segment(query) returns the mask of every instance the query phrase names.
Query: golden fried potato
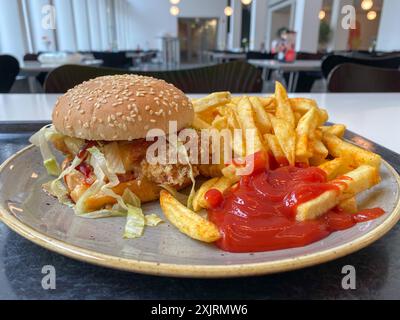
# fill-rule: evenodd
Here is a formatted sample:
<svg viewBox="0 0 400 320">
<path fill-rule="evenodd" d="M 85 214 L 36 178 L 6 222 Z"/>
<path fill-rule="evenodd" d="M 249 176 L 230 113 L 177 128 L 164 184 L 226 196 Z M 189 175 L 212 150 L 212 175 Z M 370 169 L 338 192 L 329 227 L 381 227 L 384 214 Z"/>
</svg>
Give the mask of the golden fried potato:
<svg viewBox="0 0 400 320">
<path fill-rule="evenodd" d="M 271 122 L 268 115 L 263 106 L 257 97 L 250 97 L 250 101 L 254 111 L 256 124 L 261 134 L 271 133 L 272 128 Z"/>
<path fill-rule="evenodd" d="M 323 170 L 327 175 L 328 181 L 332 180 L 352 170 L 352 168 L 350 165 L 350 161 L 349 159 L 344 157 L 340 157 L 326 162 L 320 165 L 319 164 L 319 168 Z"/>
<path fill-rule="evenodd" d="M 381 163 L 381 157 L 378 155 L 347 142 L 342 140 L 336 136 L 332 134 L 328 133 L 324 133 L 323 138 L 323 142 L 328 149 L 329 153 L 330 154 L 335 157 L 350 157 L 353 161 L 353 166 L 356 167 L 365 164 L 379 168 Z"/>
<path fill-rule="evenodd" d="M 194 109 L 196 113 L 200 113 L 218 106 L 219 105 L 228 103 L 231 99 L 231 95 L 230 92 L 215 92 L 205 97 L 198 99 L 196 99 L 192 100 L 192 102 Z"/>
<path fill-rule="evenodd" d="M 252 155 L 257 152 L 265 150 L 265 147 L 262 141 L 260 133 L 256 125 L 254 114 L 251 103 L 248 97 L 243 97 L 240 101 L 238 105 L 237 112 L 238 119 L 242 128 L 245 139 L 246 152 L 246 156 Z"/>
<path fill-rule="evenodd" d="M 297 138 L 296 145 L 296 160 L 299 162 L 306 162 L 313 155 L 310 151 L 309 140 L 313 136 L 319 120 L 319 116 L 316 108 L 312 108 L 304 114 L 300 120 L 297 126 L 296 131 Z"/>
<path fill-rule="evenodd" d="M 347 173 L 345 179 L 340 177 L 330 182 L 333 184 L 339 189 L 327 191 L 315 198 L 298 206 L 296 210 L 296 220 L 301 221 L 315 219 L 337 205 L 342 201 L 346 200 L 355 196 L 355 195 L 368 189 L 379 183 L 380 179 L 378 170 L 374 167 L 366 165 L 362 165 L 356 169 Z"/>
<path fill-rule="evenodd" d="M 190 210 L 172 196 L 169 192 L 162 190 L 160 194 L 160 205 L 167 219 L 183 233 L 194 239 L 209 243 L 213 242 L 219 239 L 221 236 L 216 225 Z"/>
<path fill-rule="evenodd" d="M 284 153 L 286 158 L 291 166 L 295 164 L 296 135 L 294 129 L 291 125 L 284 120 L 271 116 L 271 120 L 274 132 Z"/>
<path fill-rule="evenodd" d="M 351 213 L 354 214 L 358 212 L 358 207 L 357 202 L 355 197 L 351 197 L 351 198 L 344 200 L 339 203 L 337 207 L 347 213 Z"/>
<path fill-rule="evenodd" d="M 334 135 L 342 139 L 346 130 L 346 126 L 345 126 L 341 124 L 334 124 L 336 125 L 328 126 L 322 126 L 321 129 L 323 133 L 329 133 Z"/>
<path fill-rule="evenodd" d="M 211 189 L 219 179 L 220 178 L 213 178 L 203 183 L 198 190 L 197 190 L 193 199 L 193 210 L 197 212 L 201 210 L 202 208 L 206 208 L 207 206 L 206 200 L 204 199 L 204 195 L 205 195 L 207 191 Z"/>
<path fill-rule="evenodd" d="M 275 95 L 277 107 L 276 108 L 276 117 L 285 121 L 289 124 L 290 127 L 294 129 L 295 127 L 295 118 L 291 105 L 291 103 L 287 95 L 287 93 L 285 89 L 281 83 L 277 82 L 276 81 Z"/>
</svg>

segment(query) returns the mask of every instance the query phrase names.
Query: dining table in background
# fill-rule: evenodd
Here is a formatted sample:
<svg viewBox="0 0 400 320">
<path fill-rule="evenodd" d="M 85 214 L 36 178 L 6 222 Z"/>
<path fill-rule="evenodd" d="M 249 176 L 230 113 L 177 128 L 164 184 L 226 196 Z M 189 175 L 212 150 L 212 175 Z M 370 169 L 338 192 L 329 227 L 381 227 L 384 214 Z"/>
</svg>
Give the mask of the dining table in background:
<svg viewBox="0 0 400 320">
<path fill-rule="evenodd" d="M 278 72 L 281 76 L 285 73 L 289 73 L 289 80 L 287 86 L 289 92 L 295 92 L 296 90 L 300 71 L 301 72 L 316 72 L 321 71 L 322 60 L 296 60 L 293 62 L 284 62 L 272 59 L 259 60 L 255 59 L 251 59 L 247 62 L 255 66 L 263 69 L 263 73 L 262 76 L 264 81 L 266 81 L 268 77 L 269 71 L 274 71 Z"/>
<path fill-rule="evenodd" d="M 324 264 L 281 274 L 233 279 L 184 279 L 144 275 L 109 269 L 73 260 L 47 250 L 36 245 L 15 233 L 0 222 L 0 299 L 209 299 L 400 299 L 400 225 L 396 226 L 384 237 L 366 248 L 350 255 Z M 320 106 L 328 110 L 331 122 L 343 123 L 347 125 L 348 129 L 356 133 L 347 132 L 346 137 L 352 141 L 380 153 L 399 171 L 400 167 L 400 141 L 398 137 L 398 120 L 400 116 L 400 94 L 336 94 L 296 94 L 291 97 L 306 97 L 315 99 Z M 51 114 L 58 95 L 32 94 L 2 94 L 0 98 L 0 163 L 29 144 L 28 139 L 32 133 L 51 121 Z M 55 266 L 57 279 L 55 290 L 43 290 L 41 283 L 43 277 L 42 268 L 49 265 Z M 356 290 L 345 290 L 342 286 L 344 266 L 355 266 L 356 277 Z M 200 95 L 190 95 L 194 99 Z"/>
<path fill-rule="evenodd" d="M 28 78 L 29 89 L 31 93 L 35 93 L 35 84 L 36 80 L 35 77 L 41 73 L 48 73 L 57 68 L 61 66 L 67 64 L 71 63 L 42 63 L 38 61 L 24 61 L 20 66 L 20 71 L 19 76 L 26 77 Z M 91 59 L 87 60 L 83 60 L 79 65 L 90 66 L 100 66 L 103 64 L 103 60 L 97 59 Z M 77 63 L 72 63 L 75 64 Z"/>
<path fill-rule="evenodd" d="M 239 52 L 221 51 L 204 51 L 203 54 L 206 58 L 206 60 L 210 63 L 221 63 L 228 62 L 232 60 L 245 60 L 247 55 L 243 52 Z"/>
</svg>

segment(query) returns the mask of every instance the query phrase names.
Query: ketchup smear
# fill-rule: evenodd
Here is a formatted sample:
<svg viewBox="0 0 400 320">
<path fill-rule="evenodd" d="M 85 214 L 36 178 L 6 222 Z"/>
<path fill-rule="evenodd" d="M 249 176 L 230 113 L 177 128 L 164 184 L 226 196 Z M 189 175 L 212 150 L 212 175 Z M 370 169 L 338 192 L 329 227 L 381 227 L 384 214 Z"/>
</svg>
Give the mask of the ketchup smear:
<svg viewBox="0 0 400 320">
<path fill-rule="evenodd" d="M 322 239 L 336 231 L 350 228 L 358 223 L 374 219 L 385 213 L 379 208 L 365 210 L 355 214 L 347 213 L 335 208 L 317 219 L 301 222 L 296 221 L 295 214 L 297 206 L 317 197 L 326 191 L 340 189 L 334 184 L 328 183 L 325 172 L 315 167 L 301 167 L 286 166 L 271 170 L 264 170 L 242 178 L 238 185 L 224 194 L 222 201 L 215 201 L 215 205 L 208 209 L 208 218 L 217 225 L 222 237 L 216 242 L 217 246 L 226 251 L 233 252 L 251 252 L 277 250 L 304 246 Z M 342 178 L 343 184 L 346 177 Z M 208 194 L 212 199 L 213 194 Z"/>
</svg>

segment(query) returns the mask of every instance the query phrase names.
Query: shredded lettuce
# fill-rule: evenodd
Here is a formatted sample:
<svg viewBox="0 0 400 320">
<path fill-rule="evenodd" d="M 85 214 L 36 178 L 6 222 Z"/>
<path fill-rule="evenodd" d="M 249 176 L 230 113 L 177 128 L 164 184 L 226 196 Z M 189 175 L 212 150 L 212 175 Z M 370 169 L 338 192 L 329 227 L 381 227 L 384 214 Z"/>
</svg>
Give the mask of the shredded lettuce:
<svg viewBox="0 0 400 320">
<path fill-rule="evenodd" d="M 124 232 L 124 238 L 132 239 L 137 238 L 143 235 L 143 233 L 145 225 L 145 217 L 141 208 L 135 207 L 128 205 L 127 220 Z"/>
<path fill-rule="evenodd" d="M 58 134 L 52 126 L 47 126 L 31 137 L 30 142 L 40 148 L 46 169 L 51 174 L 57 176 L 57 178 L 43 185 L 44 190 L 58 199 L 60 203 L 73 207 L 76 215 L 84 218 L 95 219 L 110 217 L 127 217 L 124 233 L 124 238 L 137 238 L 143 235 L 145 226 L 156 226 L 163 222 L 156 214 L 144 215 L 141 206 L 140 198 L 135 195 L 130 189 L 126 188 L 122 196 L 116 194 L 112 189 L 120 183 L 117 174 L 125 173 L 125 169 L 119 154 L 118 145 L 114 143 L 104 145 L 104 154 L 96 147 L 92 147 L 87 150 L 90 154 L 89 162 L 93 169 L 96 180 L 84 193 L 75 204 L 71 201 L 67 187 L 63 184 L 62 179 L 67 175 L 75 171 L 75 168 L 83 161 L 78 156 L 74 158 L 70 166 L 61 172 L 60 168 L 56 160 L 49 147 L 48 141 L 56 137 Z M 103 194 L 115 198 L 118 202 L 110 209 L 105 209 L 89 212 L 85 208 L 86 199 L 97 194 Z M 75 154 L 78 154 L 84 143 L 84 140 L 66 137 L 63 139 L 68 149 Z"/>
<path fill-rule="evenodd" d="M 117 142 L 112 142 L 114 143 L 109 143 L 103 146 L 102 150 L 103 150 L 106 161 L 107 167 L 110 172 L 117 174 L 122 174 L 126 173 L 126 171 L 120 155 L 119 147 Z"/>
<path fill-rule="evenodd" d="M 85 144 L 85 140 L 77 138 L 69 137 L 70 136 L 65 136 L 64 138 L 64 142 L 70 152 L 75 155 L 79 153 L 80 149 L 81 151 L 82 149 Z"/>
<path fill-rule="evenodd" d="M 60 167 L 53 153 L 52 152 L 48 142 L 53 136 L 58 135 L 62 136 L 58 133 L 57 133 L 52 125 L 47 125 L 41 129 L 36 133 L 29 139 L 30 143 L 31 143 L 40 148 L 40 150 L 43 160 L 44 165 L 49 175 L 58 176 L 61 171 Z"/>
<path fill-rule="evenodd" d="M 107 162 L 103 153 L 96 147 L 92 147 L 87 150 L 91 154 L 90 163 L 94 170 L 94 172 L 98 180 L 104 182 L 104 178 L 108 178 L 108 183 L 101 185 L 100 189 L 103 194 L 112 197 L 116 199 L 118 203 L 124 210 L 128 210 L 128 208 L 123 200 L 121 196 L 117 195 L 112 189 L 120 183 L 118 178 L 115 172 L 111 172 L 107 166 Z M 98 179 L 100 175 L 103 179 Z"/>
<path fill-rule="evenodd" d="M 148 226 L 155 226 L 160 225 L 158 224 L 165 222 L 162 219 L 155 214 L 148 214 L 150 215 L 145 215 L 145 225 Z"/>
<path fill-rule="evenodd" d="M 69 196 L 68 191 L 62 182 L 58 180 L 54 180 L 56 181 L 51 181 L 44 184 L 42 186 L 45 191 L 51 195 L 57 198 L 59 202 L 72 208 L 74 205 Z"/>
<path fill-rule="evenodd" d="M 141 201 L 139 197 L 130 190 L 131 189 L 126 188 L 122 196 L 124 202 L 129 205 L 137 207 L 141 207 Z"/>
<path fill-rule="evenodd" d="M 180 142 L 178 142 L 178 154 L 180 154 L 183 156 L 185 164 L 189 165 L 189 172 L 190 178 L 192 182 L 192 187 L 189 196 L 187 200 L 187 207 L 192 210 L 193 210 L 193 201 L 195 194 L 195 182 L 196 184 L 195 178 L 193 172 L 193 168 L 191 163 L 190 162 L 189 156 L 187 151 L 184 145 Z"/>
</svg>

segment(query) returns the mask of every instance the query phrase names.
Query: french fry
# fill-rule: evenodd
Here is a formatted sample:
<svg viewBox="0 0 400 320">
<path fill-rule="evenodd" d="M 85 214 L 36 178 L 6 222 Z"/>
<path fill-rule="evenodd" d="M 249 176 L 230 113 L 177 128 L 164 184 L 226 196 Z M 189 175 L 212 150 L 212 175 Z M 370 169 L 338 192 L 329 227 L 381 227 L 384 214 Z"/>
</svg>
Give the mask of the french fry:
<svg viewBox="0 0 400 320">
<path fill-rule="evenodd" d="M 299 122 L 302 117 L 302 114 L 298 112 L 294 112 L 295 120 L 295 122 L 296 128 Z"/>
<path fill-rule="evenodd" d="M 225 128 L 227 128 L 228 122 L 228 121 L 227 117 L 218 115 L 213 121 L 211 125 L 212 127 L 218 129 L 216 130 L 221 130 Z"/>
<path fill-rule="evenodd" d="M 282 161 L 282 159 L 286 159 L 286 157 L 282 149 L 276 136 L 271 134 L 265 134 L 264 137 L 264 139 L 267 143 L 271 152 L 274 157 L 278 162 Z"/>
<path fill-rule="evenodd" d="M 228 128 L 232 131 L 233 144 L 232 146 L 233 150 L 237 156 L 241 157 L 245 156 L 245 141 L 243 136 L 243 132 L 235 110 L 237 107 L 234 103 L 230 103 L 222 107 L 217 108 L 218 112 L 223 115 L 227 118 L 227 124 Z"/>
<path fill-rule="evenodd" d="M 213 242 L 219 239 L 221 236 L 216 225 L 190 210 L 182 204 L 169 193 L 163 189 L 160 194 L 160 205 L 167 219 L 183 233 L 194 239 L 209 243 Z"/>
<path fill-rule="evenodd" d="M 276 109 L 276 104 L 275 97 L 271 96 L 269 97 L 257 97 L 257 98 L 266 111 L 271 113 L 275 113 Z"/>
<path fill-rule="evenodd" d="M 231 99 L 231 94 L 228 92 L 216 92 L 200 99 L 196 99 L 192 100 L 192 102 L 194 109 L 196 113 L 200 113 L 213 108 L 219 105 L 228 103 Z"/>
<path fill-rule="evenodd" d="M 250 101 L 252 105 L 254 111 L 256 123 L 262 135 L 263 134 L 270 133 L 272 129 L 272 127 L 268 114 L 265 110 L 259 99 L 256 97 L 250 97 Z"/>
<path fill-rule="evenodd" d="M 193 127 L 194 128 L 198 130 L 207 129 L 211 128 L 211 125 L 201 118 L 200 117 L 198 114 L 195 114 L 192 125 Z"/>
<path fill-rule="evenodd" d="M 327 175 L 328 181 L 332 180 L 339 176 L 344 174 L 347 172 L 351 171 L 352 168 L 351 168 L 349 159 L 348 159 L 344 157 L 340 157 L 326 162 L 320 165 L 319 164 L 319 168 L 323 170 Z"/>
<path fill-rule="evenodd" d="M 296 131 L 297 138 L 296 143 L 296 160 L 300 162 L 305 162 L 313 155 L 310 151 L 309 144 L 309 140 L 317 126 L 319 120 L 319 116 L 316 108 L 312 108 L 304 114 L 300 120 L 297 126 Z"/>
<path fill-rule="evenodd" d="M 198 166 L 200 174 L 205 177 L 218 177 L 222 176 L 222 169 L 226 167 L 225 166 L 222 162 L 222 164 L 201 164 Z"/>
<path fill-rule="evenodd" d="M 319 155 L 314 155 L 310 158 L 309 159 L 309 165 L 312 166 L 319 166 L 327 162 L 327 158 Z"/>
<path fill-rule="evenodd" d="M 215 189 L 219 190 L 222 194 L 223 193 L 230 188 L 233 184 L 237 182 L 237 180 L 235 177 L 234 179 L 223 176 L 223 177 L 218 178 L 218 179 L 212 188 Z"/>
<path fill-rule="evenodd" d="M 296 220 L 301 221 L 315 219 L 333 208 L 341 202 L 355 196 L 355 195 L 372 187 L 380 182 L 379 172 L 374 166 L 363 165 L 346 174 L 346 178 L 338 178 L 332 181 L 331 183 L 336 186 L 338 190 L 333 190 L 327 191 L 315 198 L 298 206 L 296 210 Z"/>
<path fill-rule="evenodd" d="M 311 99 L 303 98 L 291 98 L 290 100 L 292 108 L 294 112 L 297 112 L 303 115 L 309 111 L 310 109 L 315 108 L 317 109 L 319 116 L 319 125 L 321 125 L 327 121 L 328 119 L 328 115 L 326 110 L 318 108 L 318 106 L 315 100 Z"/>
<path fill-rule="evenodd" d="M 317 139 L 313 139 L 311 140 L 310 141 L 310 146 L 313 151 L 313 154 L 318 156 L 321 158 L 326 159 L 329 153 L 328 150 L 322 142 L 322 141 Z"/>
<path fill-rule="evenodd" d="M 280 119 L 284 120 L 289 124 L 291 128 L 295 129 L 295 119 L 290 100 L 289 99 L 286 91 L 282 84 L 278 82 L 276 82 L 275 92 L 276 104 L 277 104 L 276 111 L 276 117 Z"/>
<path fill-rule="evenodd" d="M 365 164 L 379 168 L 381 163 L 381 157 L 378 155 L 342 140 L 336 136 L 332 134 L 328 133 L 324 133 L 323 137 L 323 141 L 329 152 L 332 156 L 337 157 L 343 157 L 347 156 L 351 158 L 355 167 Z"/>
<path fill-rule="evenodd" d="M 277 138 L 286 158 L 291 166 L 295 164 L 295 162 L 296 135 L 294 129 L 285 121 L 281 119 L 275 117 L 271 115 L 271 121 L 275 135 Z"/>
<path fill-rule="evenodd" d="M 251 103 L 248 97 L 243 97 L 240 101 L 238 105 L 237 111 L 237 115 L 246 140 L 245 139 L 246 152 L 246 156 L 252 155 L 259 151 L 265 150 L 261 137 L 260 133 L 255 123 L 254 114 Z"/>
<path fill-rule="evenodd" d="M 236 173 L 236 166 L 232 164 L 229 165 L 222 169 L 222 172 L 223 176 L 228 178 L 229 179 L 233 181 L 236 179 L 237 182 L 238 180 L 239 182 L 240 178 Z"/>
<path fill-rule="evenodd" d="M 356 199 L 355 197 L 351 197 L 351 198 L 344 200 L 339 203 L 337 207 L 345 212 L 354 214 L 358 212 L 358 208 Z"/>
<path fill-rule="evenodd" d="M 203 208 L 206 208 L 207 206 L 206 202 L 204 198 L 205 193 L 212 188 L 219 179 L 220 178 L 213 178 L 203 183 L 198 190 L 197 190 L 193 199 L 193 208 L 195 212 L 199 211 Z"/>
<path fill-rule="evenodd" d="M 290 102 L 293 110 L 296 112 L 298 112 L 303 115 L 308 112 L 311 108 L 318 108 L 318 106 L 315 100 L 311 99 L 303 98 L 290 98 Z"/>
<path fill-rule="evenodd" d="M 322 126 L 321 129 L 323 133 L 329 133 L 341 138 L 343 137 L 347 127 L 341 124 L 334 124 L 336 125 L 328 126 Z"/>
</svg>

